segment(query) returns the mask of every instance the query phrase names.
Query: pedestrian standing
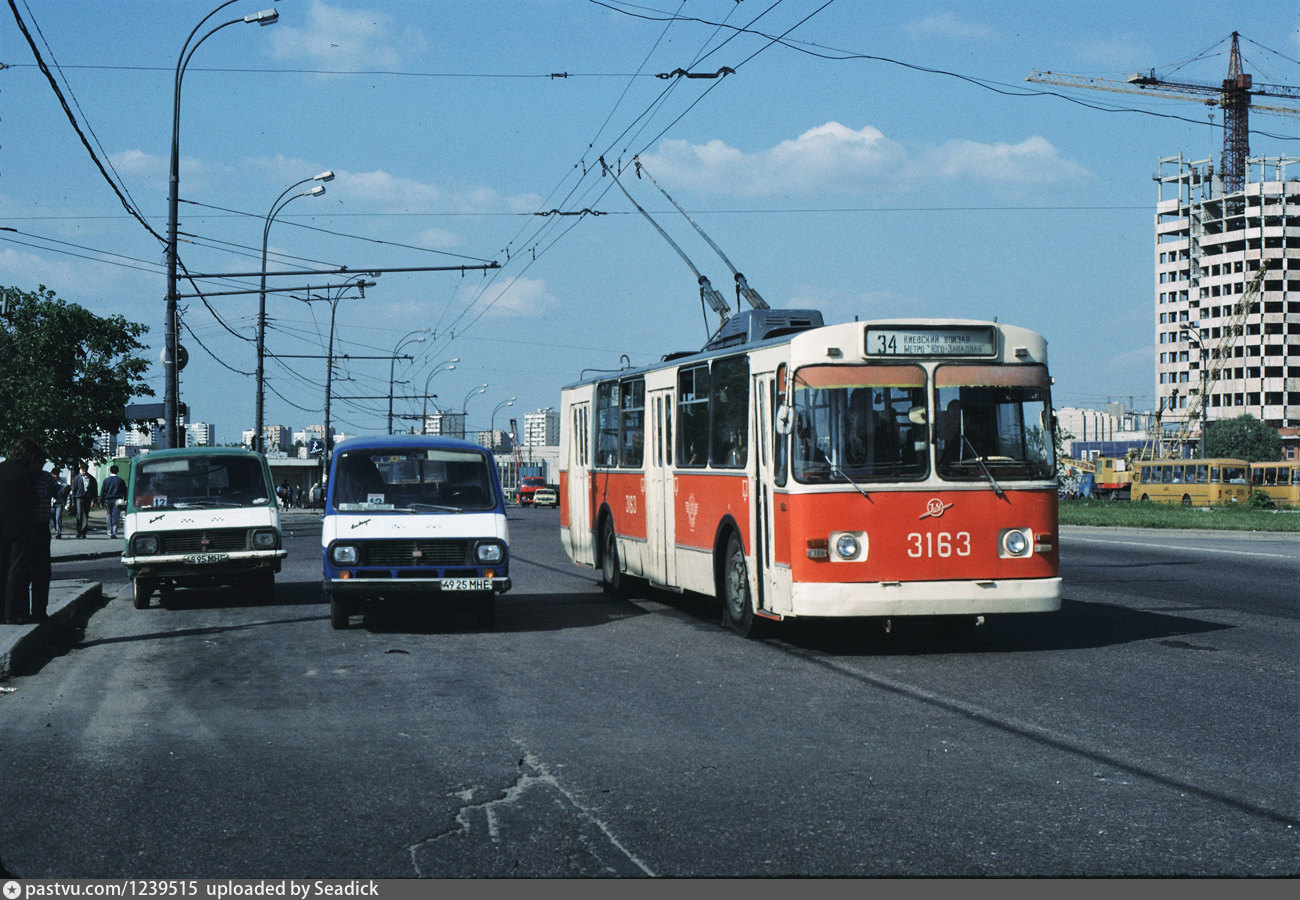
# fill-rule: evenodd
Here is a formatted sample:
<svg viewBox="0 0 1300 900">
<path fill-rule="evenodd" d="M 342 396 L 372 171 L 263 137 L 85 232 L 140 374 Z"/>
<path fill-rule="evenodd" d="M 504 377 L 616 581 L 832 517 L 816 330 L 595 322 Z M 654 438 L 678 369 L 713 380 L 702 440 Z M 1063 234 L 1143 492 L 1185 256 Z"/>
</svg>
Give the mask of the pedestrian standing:
<svg viewBox="0 0 1300 900">
<path fill-rule="evenodd" d="M 55 468 L 51 474 L 54 481 L 54 487 L 52 496 L 51 515 L 53 526 L 53 539 L 62 539 L 62 523 L 63 513 L 69 504 L 69 500 L 71 492 L 71 482 L 61 479 L 61 469 Z"/>
<path fill-rule="evenodd" d="M 4 583 L 3 616 L 6 624 L 22 624 L 30 613 L 30 567 L 28 534 L 38 511 L 36 470 L 27 460 L 40 452 L 29 438 L 19 438 L 14 443 L 6 459 L 0 462 L 0 574 Z M 48 527 L 42 511 L 41 531 L 48 534 Z"/>
<path fill-rule="evenodd" d="M 49 475 L 43 471 L 44 459 L 44 449 L 33 442 L 26 450 L 26 459 L 33 472 L 36 489 L 36 504 L 32 511 L 31 526 L 26 538 L 30 585 L 30 607 L 26 622 L 42 622 L 48 620 L 48 604 L 52 571 L 50 544 L 51 540 L 46 510 L 50 508 L 53 482 Z"/>
<path fill-rule="evenodd" d="M 109 538 L 117 538 L 120 528 L 122 511 L 118 501 L 124 501 L 126 496 L 126 483 L 118 474 L 118 465 L 111 465 L 109 475 L 103 483 L 100 489 L 100 497 L 107 516 L 107 525 Z"/>
<path fill-rule="evenodd" d="M 89 514 L 98 494 L 98 486 L 94 476 L 90 474 L 87 463 L 81 463 L 80 472 L 73 482 L 71 494 L 76 515 L 77 538 L 85 538 L 89 528 Z"/>
</svg>

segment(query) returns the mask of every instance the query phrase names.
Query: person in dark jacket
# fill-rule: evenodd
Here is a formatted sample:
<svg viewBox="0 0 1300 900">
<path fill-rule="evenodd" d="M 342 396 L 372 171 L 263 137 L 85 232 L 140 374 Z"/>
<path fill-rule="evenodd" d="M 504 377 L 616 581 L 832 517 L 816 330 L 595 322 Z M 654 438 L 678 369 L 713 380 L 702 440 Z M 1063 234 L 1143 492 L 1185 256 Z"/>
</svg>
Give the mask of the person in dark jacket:
<svg viewBox="0 0 1300 900">
<path fill-rule="evenodd" d="M 3 616 L 6 624 L 20 624 L 26 621 L 30 613 L 29 589 L 31 564 L 28 551 L 30 545 L 29 534 L 37 513 L 37 471 L 28 461 L 29 457 L 40 452 L 29 438 L 20 438 L 14 442 L 6 459 L 0 463 L 0 574 L 4 583 Z M 48 526 L 42 516 L 42 530 L 48 536 Z"/>
<path fill-rule="evenodd" d="M 61 478 L 61 469 L 55 468 L 51 473 L 51 477 L 54 482 L 52 492 L 51 519 L 53 526 L 53 539 L 62 539 L 62 522 L 64 510 L 69 503 L 71 491 L 71 484 Z"/>
<path fill-rule="evenodd" d="M 85 538 L 89 527 L 89 514 L 91 509 L 98 497 L 98 487 L 96 479 L 90 474 L 87 464 L 83 463 L 80 467 L 80 474 L 73 477 L 71 494 L 76 516 L 77 538 Z"/>
<path fill-rule="evenodd" d="M 117 537 L 121 527 L 122 510 L 117 501 L 125 501 L 127 487 L 126 482 L 118 475 L 118 465 L 111 465 L 109 475 L 100 487 L 100 498 L 106 513 L 109 538 Z"/>
</svg>

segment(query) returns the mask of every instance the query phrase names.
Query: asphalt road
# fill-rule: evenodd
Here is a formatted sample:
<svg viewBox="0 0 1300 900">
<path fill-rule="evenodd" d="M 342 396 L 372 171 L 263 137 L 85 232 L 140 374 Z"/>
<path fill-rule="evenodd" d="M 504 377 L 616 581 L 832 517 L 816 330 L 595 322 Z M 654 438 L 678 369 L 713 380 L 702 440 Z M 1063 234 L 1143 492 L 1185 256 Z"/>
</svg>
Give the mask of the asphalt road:
<svg viewBox="0 0 1300 900">
<path fill-rule="evenodd" d="M 0 859 L 24 877 L 80 877 L 1133 876 L 1295 876 L 1300 870 L 1300 705 L 1295 688 L 1300 650 L 1300 544 L 1294 539 L 1069 529 L 1062 542 L 1066 604 L 1058 615 L 996 618 L 970 636 L 952 636 L 915 623 L 884 632 L 876 622 L 794 623 L 766 641 L 744 641 L 719 626 L 719 611 L 703 599 L 645 592 L 627 602 L 605 597 L 592 572 L 572 567 L 559 546 L 555 510 L 511 511 L 514 590 L 501 600 L 495 630 L 478 631 L 471 614 L 448 608 L 390 611 L 342 633 L 331 630 L 319 590 L 318 525 L 306 519 L 291 527 L 290 560 L 271 606 L 252 606 L 226 591 L 178 591 L 167 607 L 136 611 L 115 560 L 60 563 L 55 577 L 98 578 L 109 602 L 0 700 Z"/>
</svg>

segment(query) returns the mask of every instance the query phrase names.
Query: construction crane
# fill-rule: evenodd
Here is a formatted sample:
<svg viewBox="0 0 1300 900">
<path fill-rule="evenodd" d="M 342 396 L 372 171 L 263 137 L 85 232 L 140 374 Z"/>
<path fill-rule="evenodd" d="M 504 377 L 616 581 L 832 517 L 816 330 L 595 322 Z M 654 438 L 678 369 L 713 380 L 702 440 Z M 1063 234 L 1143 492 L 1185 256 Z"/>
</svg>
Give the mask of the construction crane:
<svg viewBox="0 0 1300 900">
<path fill-rule="evenodd" d="M 514 468 L 514 473 L 516 488 L 518 485 L 523 462 L 518 437 L 517 420 L 513 417 L 509 420 L 510 428 L 510 437 L 512 448 L 512 460 Z"/>
<path fill-rule="evenodd" d="M 1234 193 L 1244 189 L 1249 151 L 1248 122 L 1250 109 L 1265 113 L 1300 117 L 1300 107 L 1261 105 L 1253 101 L 1256 96 L 1300 100 L 1300 88 L 1269 84 L 1253 84 L 1251 74 L 1243 73 L 1237 31 L 1232 34 L 1228 77 L 1219 85 L 1175 81 L 1158 78 L 1152 69 L 1148 74 L 1133 74 L 1122 81 L 1035 70 L 1026 80 L 1030 82 L 1142 95 L 1167 99 L 1191 100 L 1223 109 L 1224 144 L 1220 167 L 1224 193 Z"/>
<path fill-rule="evenodd" d="M 1199 328 L 1195 322 L 1188 325 L 1199 330 L 1194 336 L 1202 354 L 1202 385 L 1188 403 L 1181 426 L 1172 443 L 1174 447 L 1180 448 L 1190 440 L 1195 423 L 1204 435 L 1203 417 L 1206 401 L 1206 396 L 1230 362 L 1237 339 L 1244 333 L 1247 318 L 1256 309 L 1264 277 L 1268 269 L 1268 261 L 1262 261 L 1259 269 L 1233 308 L 1232 319 L 1222 328 L 1219 339 L 1212 349 L 1201 344 Z M 1187 333 L 1192 334 L 1191 329 L 1184 329 Z"/>
</svg>

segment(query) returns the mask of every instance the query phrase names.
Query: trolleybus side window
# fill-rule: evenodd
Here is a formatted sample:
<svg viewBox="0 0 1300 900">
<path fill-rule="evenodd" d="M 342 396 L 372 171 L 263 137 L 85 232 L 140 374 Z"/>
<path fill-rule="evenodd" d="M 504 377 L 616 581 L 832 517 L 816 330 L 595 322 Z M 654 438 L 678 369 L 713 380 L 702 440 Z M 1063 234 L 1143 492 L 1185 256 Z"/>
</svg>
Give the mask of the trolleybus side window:
<svg viewBox="0 0 1300 900">
<path fill-rule="evenodd" d="M 713 466 L 723 468 L 739 468 L 744 466 L 747 460 L 748 441 L 749 377 L 748 356 L 741 356 L 714 361 L 712 375 L 712 443 L 711 462 Z"/>
<path fill-rule="evenodd" d="M 789 442 L 789 433 L 784 433 L 779 421 L 780 412 L 787 407 L 788 400 L 786 392 L 787 365 L 783 363 L 778 365 L 772 405 L 773 443 L 773 460 L 775 484 L 783 488 L 787 482 L 787 462 Z"/>
<path fill-rule="evenodd" d="M 928 470 L 926 425 L 923 413 L 926 401 L 924 369 L 913 365 L 813 365 L 797 370 L 794 381 L 793 466 L 796 479 L 805 483 L 824 483 L 843 480 L 882 481 L 923 479 Z"/>
<path fill-rule="evenodd" d="M 597 408 L 596 412 L 597 430 L 596 465 L 604 467 L 617 465 L 619 445 L 619 383 L 614 381 L 599 384 L 597 391 Z"/>
<path fill-rule="evenodd" d="M 708 419 L 710 378 L 707 363 L 679 370 L 678 378 L 678 464 L 684 467 L 703 467 L 707 464 L 709 428 Z"/>
<path fill-rule="evenodd" d="M 985 477 L 985 468 L 1002 477 L 1051 478 L 1055 470 L 1048 374 L 1042 366 L 945 365 L 935 370 L 936 440 L 939 476 L 955 480 L 977 480 Z"/>
<path fill-rule="evenodd" d="M 622 467 L 640 467 L 643 463 L 645 423 L 645 386 L 644 377 L 623 381 L 620 386 L 621 398 L 619 414 L 620 452 L 619 462 Z"/>
</svg>

